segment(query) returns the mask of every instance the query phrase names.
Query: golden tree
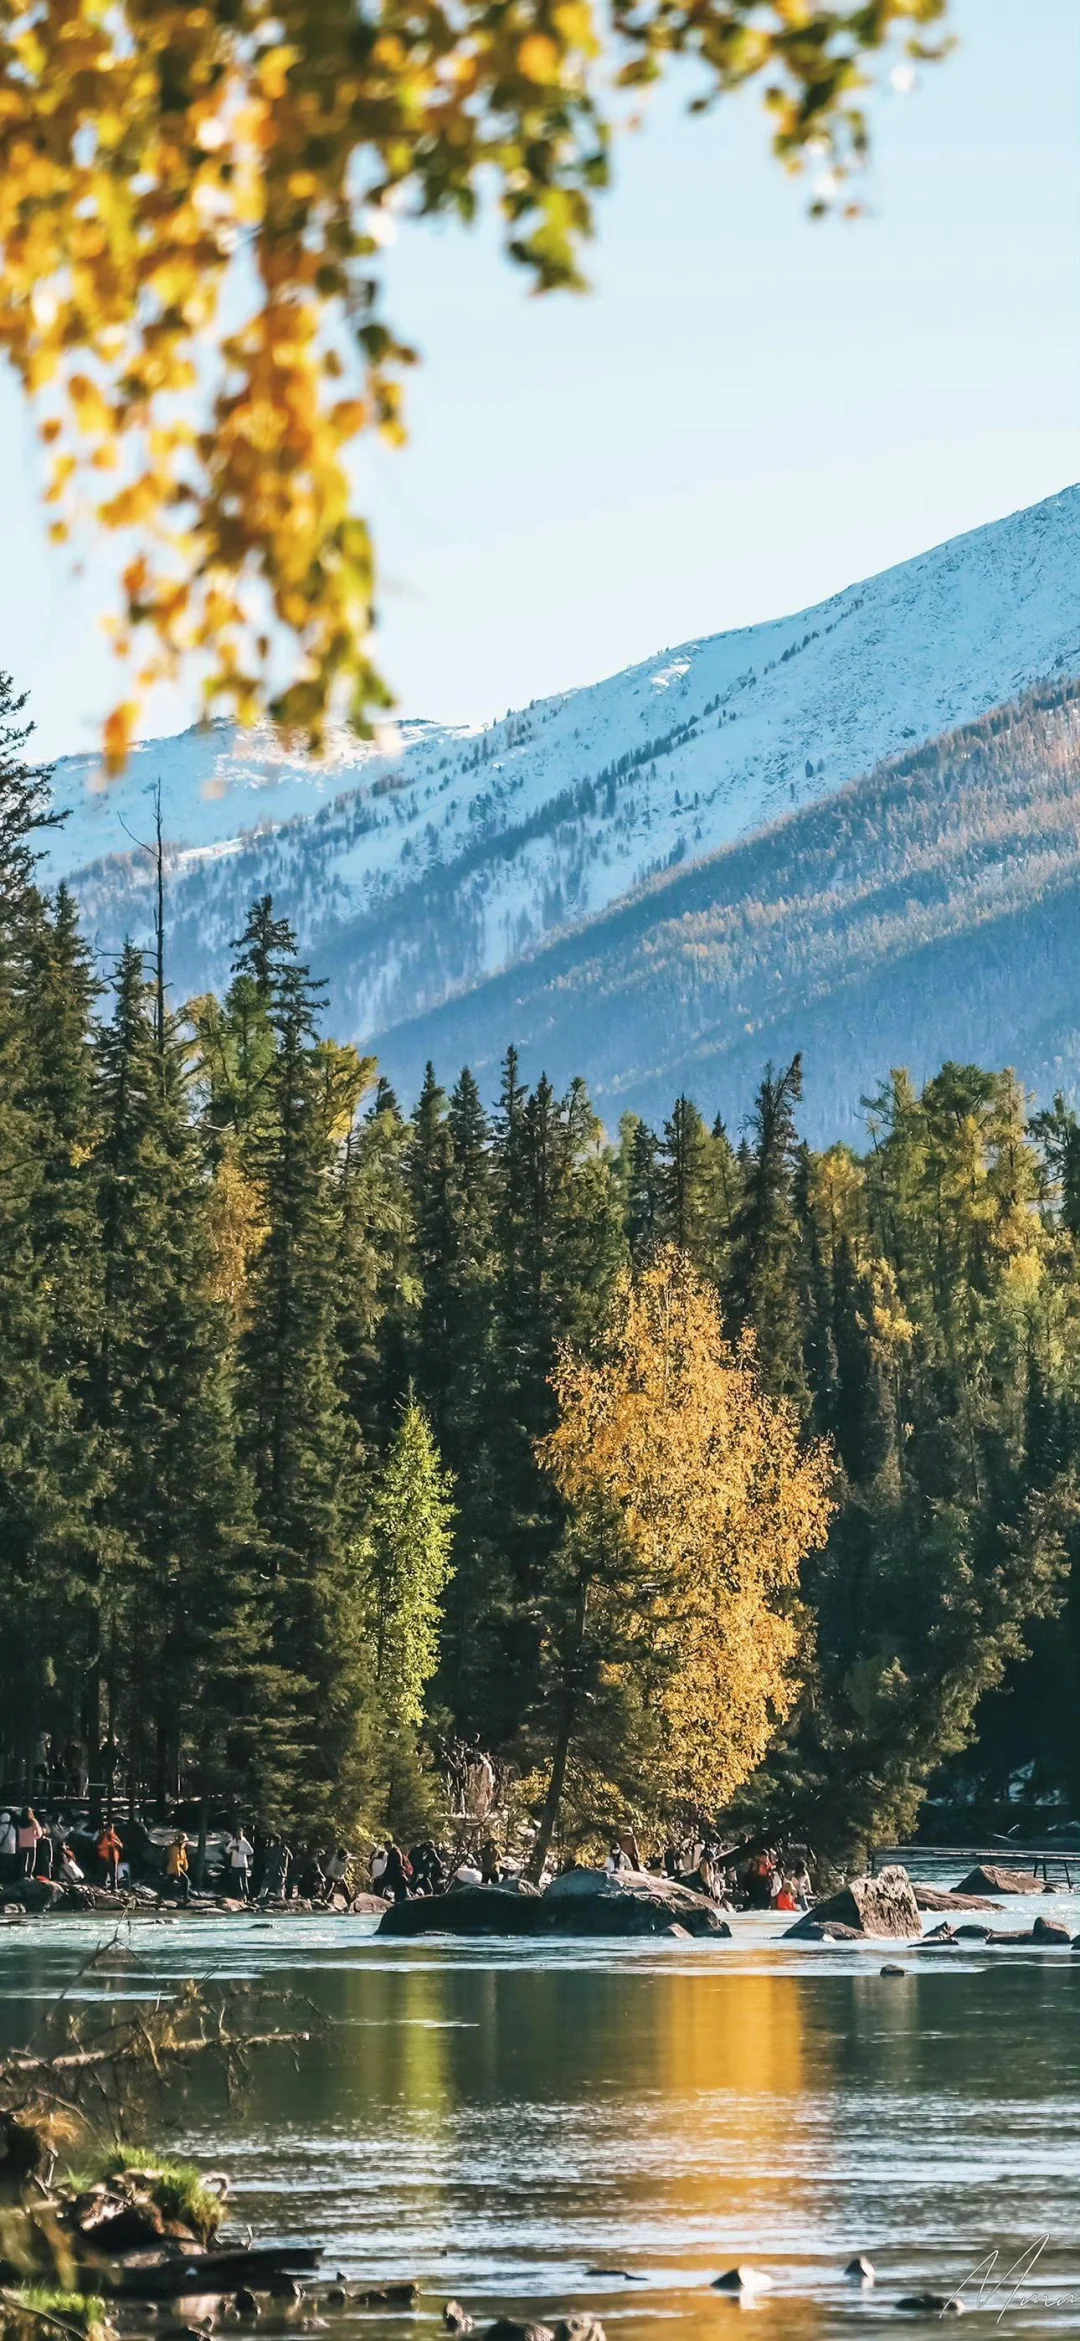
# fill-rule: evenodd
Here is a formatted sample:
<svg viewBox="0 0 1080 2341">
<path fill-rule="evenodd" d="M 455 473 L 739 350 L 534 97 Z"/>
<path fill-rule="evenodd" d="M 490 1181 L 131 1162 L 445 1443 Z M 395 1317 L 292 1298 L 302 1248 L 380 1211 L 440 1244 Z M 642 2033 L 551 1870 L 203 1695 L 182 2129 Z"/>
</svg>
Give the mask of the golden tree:
<svg viewBox="0 0 1080 2341">
<path fill-rule="evenodd" d="M 670 55 L 691 56 L 703 70 L 697 104 L 759 81 L 780 157 L 796 168 L 808 150 L 822 161 L 821 188 L 839 181 L 865 146 L 866 60 L 899 37 L 910 54 L 930 55 L 925 31 L 944 16 L 947 0 L 868 0 L 834 7 L 809 0 L 610 0 L 607 11 L 582 0 L 140 0 L 0 0 L 0 346 L 36 407 L 52 458 L 53 535 L 63 541 L 80 514 L 122 534 L 124 603 L 115 630 L 140 692 L 193 656 L 203 666 L 207 698 L 250 716 L 266 704 L 317 742 L 332 708 L 360 723 L 386 698 L 368 655 L 374 588 L 369 531 L 354 511 L 344 448 L 365 427 L 401 437 L 400 373 L 413 357 L 380 315 L 380 257 L 395 206 L 470 220 L 487 185 L 501 205 L 510 253 L 540 290 L 579 283 L 578 254 L 609 166 L 611 91 L 650 81 Z M 122 763 L 139 702 L 131 697 L 109 719 L 108 759 Z"/>
<path fill-rule="evenodd" d="M 623 1277 L 602 1352 L 596 1359 L 564 1351 L 553 1376 L 560 1420 L 539 1451 L 569 1510 L 568 1630 L 563 1633 L 561 1680 L 551 1777 L 535 1868 L 540 1866 L 555 1822 L 592 1655 L 592 1696 L 632 1686 L 637 1713 L 647 1719 L 651 1792 L 658 1805 L 717 1811 L 760 1763 L 796 1698 L 807 1624 L 798 1597 L 800 1563 L 825 1538 L 831 1513 L 832 1456 L 826 1445 L 802 1443 L 793 1408 L 761 1390 L 750 1348 L 733 1351 L 724 1338 L 716 1296 L 677 1249 L 667 1248 L 635 1278 Z"/>
</svg>

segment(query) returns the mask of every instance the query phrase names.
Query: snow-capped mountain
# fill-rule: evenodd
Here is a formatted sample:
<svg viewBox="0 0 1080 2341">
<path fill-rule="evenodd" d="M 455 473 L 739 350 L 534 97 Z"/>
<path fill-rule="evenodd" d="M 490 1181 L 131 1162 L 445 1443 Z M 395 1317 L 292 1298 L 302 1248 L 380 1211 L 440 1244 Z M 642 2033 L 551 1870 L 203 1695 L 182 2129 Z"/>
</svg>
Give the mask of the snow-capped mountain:
<svg viewBox="0 0 1080 2341">
<path fill-rule="evenodd" d="M 72 816 L 50 845 L 51 874 L 74 877 L 89 932 L 105 952 L 150 926 L 150 863 L 129 838 L 150 836 L 149 791 L 159 778 L 169 856 L 169 960 L 176 996 L 220 982 L 249 900 L 267 890 L 295 924 L 304 953 L 331 979 L 330 1022 L 341 1037 L 365 1038 L 466 989 L 677 865 L 693 862 L 798 806 L 830 794 L 880 761 L 1013 699 L 1035 680 L 1080 672 L 1080 487 L 944 545 L 797 615 L 683 645 L 601 683 L 540 702 L 479 730 L 407 721 L 392 745 L 338 737 L 319 767 L 288 751 L 266 726 L 246 734 L 218 725 L 140 747 L 121 784 L 103 787 L 90 758 L 64 759 L 56 769 L 56 796 Z"/>
</svg>

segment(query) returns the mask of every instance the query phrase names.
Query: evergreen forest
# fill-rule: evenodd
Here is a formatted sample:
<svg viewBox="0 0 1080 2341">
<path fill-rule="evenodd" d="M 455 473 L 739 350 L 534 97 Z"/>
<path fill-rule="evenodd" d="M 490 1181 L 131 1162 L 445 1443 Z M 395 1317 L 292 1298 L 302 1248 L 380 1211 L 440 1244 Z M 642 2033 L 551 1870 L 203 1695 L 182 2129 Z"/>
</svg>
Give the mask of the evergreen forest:
<svg viewBox="0 0 1080 2341">
<path fill-rule="evenodd" d="M 182 1787 L 272 1824 L 358 1835 L 419 1832 L 436 1813 L 439 1741 L 478 1738 L 564 1844 L 699 1817 L 840 1852 L 911 1829 L 930 1794 L 995 1791 L 1022 1765 L 1034 1792 L 1080 1797 L 1077 1667 L 1080 1642 L 1080 1124 L 1061 1099 L 1036 1114 L 1014 1073 L 949 1062 L 921 1088 L 883 1067 L 860 1146 L 810 1150 L 800 1137 L 801 1060 L 766 1067 L 744 1127 L 680 1095 L 653 1128 L 634 1115 L 605 1131 L 582 1081 L 524 1083 L 512 1047 L 490 1104 L 468 1070 L 427 1071 L 417 1099 L 398 1098 L 373 1063 L 328 1034 L 321 995 L 269 895 L 252 902 L 222 995 L 175 1002 L 169 986 L 167 906 L 156 957 L 130 946 L 96 965 L 70 892 L 42 889 L 36 857 L 52 812 L 19 697 L 5 682 L 0 717 L 0 1771 L 23 1778 L 39 1734 L 119 1739 L 131 1777 L 164 1800 Z"/>
</svg>

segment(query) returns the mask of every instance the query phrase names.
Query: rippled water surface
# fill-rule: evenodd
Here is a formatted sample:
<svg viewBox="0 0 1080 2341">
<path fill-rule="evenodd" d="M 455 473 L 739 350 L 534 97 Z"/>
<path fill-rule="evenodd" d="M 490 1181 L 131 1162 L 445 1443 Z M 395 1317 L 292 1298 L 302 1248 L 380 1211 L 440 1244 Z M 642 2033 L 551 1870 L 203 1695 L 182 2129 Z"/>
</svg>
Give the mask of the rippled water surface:
<svg viewBox="0 0 1080 2341">
<path fill-rule="evenodd" d="M 1080 1953 L 995 1949 L 942 1952 L 779 1945 L 772 1922 L 736 1919 L 733 1943 L 506 1946 L 375 1942 L 367 1921 L 305 1919 L 139 1922 L 127 1936 L 140 1961 L 108 1954 L 80 1973 L 99 1936 L 83 1922 L 28 1923 L 0 1937 L 0 2037 L 23 2039 L 59 1991 L 124 1998 L 173 1991 L 190 1975 L 271 1981 L 316 2009 L 324 2024 L 296 2056 L 276 2048 L 261 2056 L 245 2099 L 231 2106 L 208 2074 L 178 2115 L 184 2147 L 233 2173 L 235 2214 L 260 2234 L 324 2241 L 327 2268 L 377 2281 L 415 2276 L 423 2289 L 415 2316 L 344 2319 L 358 2341 L 432 2341 L 451 2294 L 480 2318 L 498 2309 L 547 2317 L 586 2307 L 602 2316 L 611 2341 L 714 2340 L 734 2317 L 751 2315 L 759 2341 L 901 2329 L 895 2300 L 918 2286 L 948 2292 L 960 2285 L 978 2323 L 1006 2333 L 1062 2332 L 1080 2326 Z M 710 2290 L 711 2278 L 739 2260 L 768 2271 L 775 2289 L 748 2309 Z M 1009 1926 L 1047 1909 L 1080 1929 L 1080 1902 L 1064 1897 L 1009 1905 Z M 855 2251 L 868 2252 L 879 2273 L 874 2291 L 852 2290 L 840 2272 Z M 1028 2275 L 1005 2273 L 1046 2239 Z M 904 1966 L 902 1977 L 880 1975 L 885 1957 Z"/>
</svg>

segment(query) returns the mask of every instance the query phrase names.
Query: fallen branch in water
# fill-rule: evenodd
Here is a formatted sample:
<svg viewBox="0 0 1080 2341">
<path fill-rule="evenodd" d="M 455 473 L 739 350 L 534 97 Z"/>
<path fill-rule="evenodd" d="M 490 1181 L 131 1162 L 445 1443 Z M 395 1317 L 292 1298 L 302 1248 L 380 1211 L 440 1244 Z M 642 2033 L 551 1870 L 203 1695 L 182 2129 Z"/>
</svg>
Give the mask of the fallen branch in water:
<svg viewBox="0 0 1080 2341">
<path fill-rule="evenodd" d="M 155 2061 L 162 2057 L 180 2057 L 212 2049 L 242 2052 L 253 2048 L 308 2043 L 313 2035 L 307 2031 L 274 2031 L 266 2033 L 236 2034 L 217 2032 L 188 2039 L 153 2041 L 152 2051 Z M 117 2054 L 115 2046 L 57 2053 L 54 2057 L 33 2056 L 17 2051 L 0 2060 L 0 2080 L 9 2075 L 33 2072 L 57 2072 L 100 2067 L 114 2061 Z"/>
</svg>

